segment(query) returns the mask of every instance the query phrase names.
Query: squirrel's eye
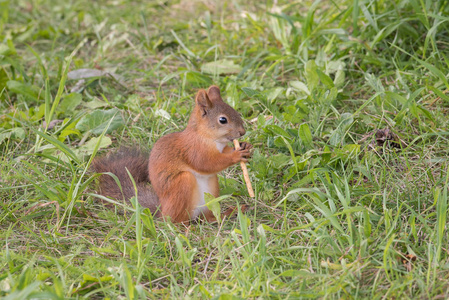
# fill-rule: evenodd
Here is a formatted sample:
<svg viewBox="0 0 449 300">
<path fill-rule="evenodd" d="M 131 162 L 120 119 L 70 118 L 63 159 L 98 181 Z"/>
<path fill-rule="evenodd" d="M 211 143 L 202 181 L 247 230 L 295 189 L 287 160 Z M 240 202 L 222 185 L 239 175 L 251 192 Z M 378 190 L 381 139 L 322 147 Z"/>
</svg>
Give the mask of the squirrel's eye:
<svg viewBox="0 0 449 300">
<path fill-rule="evenodd" d="M 226 124 L 228 121 L 226 117 L 219 117 L 219 120 L 220 124 Z"/>
</svg>

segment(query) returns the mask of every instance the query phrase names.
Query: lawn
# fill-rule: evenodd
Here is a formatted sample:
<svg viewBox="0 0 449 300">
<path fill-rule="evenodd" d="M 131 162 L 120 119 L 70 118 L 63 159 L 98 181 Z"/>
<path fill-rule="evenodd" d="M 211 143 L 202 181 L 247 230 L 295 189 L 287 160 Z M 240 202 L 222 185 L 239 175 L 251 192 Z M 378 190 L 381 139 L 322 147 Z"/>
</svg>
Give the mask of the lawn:
<svg viewBox="0 0 449 300">
<path fill-rule="evenodd" d="M 32 0 L 0 0 L 0 299 L 146 299 L 306 299 L 449 299 L 449 255 L 447 226 L 449 166 L 449 1 L 417 0 L 230 1 Z M 215 223 L 199 223 L 186 226 L 154 218 L 139 206 L 111 199 L 106 207 L 96 193 L 97 174 L 88 169 L 93 158 L 125 145 L 149 149 L 161 136 L 185 128 L 197 90 L 215 84 L 220 86 L 224 100 L 242 114 L 248 132 L 242 139 L 255 147 L 248 169 L 257 197 L 249 198 L 239 164 L 220 173 L 221 211 L 245 204 L 249 209 Z"/>
</svg>

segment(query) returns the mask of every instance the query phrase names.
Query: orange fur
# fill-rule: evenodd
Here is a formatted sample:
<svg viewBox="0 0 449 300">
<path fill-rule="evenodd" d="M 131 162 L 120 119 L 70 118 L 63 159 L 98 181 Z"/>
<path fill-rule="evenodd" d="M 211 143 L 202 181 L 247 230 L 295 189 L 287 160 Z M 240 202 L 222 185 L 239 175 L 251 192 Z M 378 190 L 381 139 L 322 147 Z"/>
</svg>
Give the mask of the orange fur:
<svg viewBox="0 0 449 300">
<path fill-rule="evenodd" d="M 225 144 L 245 134 L 243 122 L 237 112 L 222 100 L 218 87 L 212 85 L 207 91 L 200 89 L 195 100 L 195 106 L 192 112 L 187 126 L 184 131 L 169 134 L 162 137 L 156 142 L 150 154 L 148 166 L 148 176 L 153 190 L 157 197 L 162 216 L 171 218 L 172 222 L 185 222 L 200 217 L 209 221 L 214 220 L 213 214 L 204 204 L 204 192 L 211 193 L 214 197 L 219 197 L 219 189 L 217 173 L 241 161 L 246 161 L 250 156 L 251 145 L 247 143 L 242 144 L 242 149 L 236 151 Z M 102 168 L 102 172 L 107 172 L 107 168 Z M 102 191 L 107 187 L 103 186 Z M 226 122 L 222 122 L 224 117 Z M 144 200 L 139 198 L 139 202 Z"/>
</svg>

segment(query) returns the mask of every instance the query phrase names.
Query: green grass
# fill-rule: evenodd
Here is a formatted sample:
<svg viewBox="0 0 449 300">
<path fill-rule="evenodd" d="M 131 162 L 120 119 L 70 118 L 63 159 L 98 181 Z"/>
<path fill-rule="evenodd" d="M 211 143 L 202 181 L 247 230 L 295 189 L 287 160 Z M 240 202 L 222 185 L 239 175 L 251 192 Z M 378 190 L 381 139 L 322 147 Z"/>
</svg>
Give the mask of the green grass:
<svg viewBox="0 0 449 300">
<path fill-rule="evenodd" d="M 2 0 L 0 6 L 0 296 L 5 299 L 136 298 L 292 299 L 309 298 L 344 299 L 444 299 L 449 297 L 449 255 L 447 234 L 449 131 L 449 6 L 446 0 L 343 1 L 110 1 Z M 248 133 L 244 139 L 255 145 L 254 155 L 248 165 L 257 198 L 248 198 L 238 166 L 223 171 L 219 180 L 224 195 L 233 195 L 220 202 L 222 209 L 239 204 L 248 204 L 252 209 L 217 224 L 197 224 L 187 227 L 152 219 L 147 210 L 118 202 L 109 210 L 95 197 L 95 175 L 88 171 L 93 157 L 124 145 L 150 148 L 159 137 L 185 127 L 196 90 L 218 84 L 226 101 L 244 116 Z M 117 74 L 88 78 L 80 83 L 71 72 L 82 67 Z M 383 142 L 379 132 L 390 128 L 394 139 Z"/>
</svg>

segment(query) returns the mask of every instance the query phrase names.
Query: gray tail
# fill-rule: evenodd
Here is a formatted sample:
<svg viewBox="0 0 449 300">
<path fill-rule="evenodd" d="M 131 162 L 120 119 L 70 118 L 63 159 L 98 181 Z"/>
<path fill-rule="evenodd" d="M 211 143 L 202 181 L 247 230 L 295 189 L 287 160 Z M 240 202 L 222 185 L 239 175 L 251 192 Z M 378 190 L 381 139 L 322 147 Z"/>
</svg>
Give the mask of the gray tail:
<svg viewBox="0 0 449 300">
<path fill-rule="evenodd" d="M 159 201 L 150 184 L 148 172 L 148 166 L 149 154 L 135 149 L 122 148 L 117 151 L 95 159 L 92 163 L 93 170 L 98 173 L 112 173 L 117 177 L 121 186 L 121 190 L 114 178 L 108 174 L 102 174 L 99 178 L 99 194 L 108 197 L 116 199 L 124 199 L 128 200 L 135 195 L 135 189 L 127 171 L 128 169 L 136 184 L 138 200 L 142 207 L 149 208 L 151 212 L 155 213 L 158 209 Z"/>
</svg>

